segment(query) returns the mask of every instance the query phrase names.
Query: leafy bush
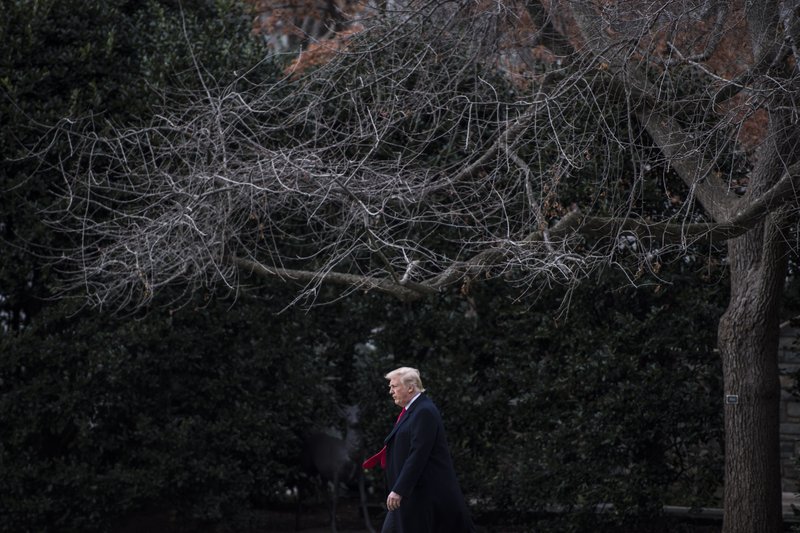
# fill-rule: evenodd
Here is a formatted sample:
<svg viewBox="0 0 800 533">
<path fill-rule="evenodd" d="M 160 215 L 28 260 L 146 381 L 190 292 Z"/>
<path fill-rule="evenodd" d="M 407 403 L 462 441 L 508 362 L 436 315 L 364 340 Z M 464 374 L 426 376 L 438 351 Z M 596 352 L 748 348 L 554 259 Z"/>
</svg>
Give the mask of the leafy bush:
<svg viewBox="0 0 800 533">
<path fill-rule="evenodd" d="M 0 265 L 0 325 L 16 331 L 27 324 L 53 292 L 53 271 L 42 258 L 65 246 L 65 236 L 48 230 L 42 220 L 42 211 L 51 208 L 54 190 L 64 185 L 58 168 L 67 163 L 74 147 L 54 138 L 51 127 L 69 125 L 84 133 L 90 123 L 101 137 L 109 125 L 149 119 L 156 107 L 163 104 L 167 87 L 174 102 L 191 97 L 191 89 L 202 89 L 202 84 L 229 83 L 263 58 L 263 50 L 250 33 L 250 20 L 242 3 L 235 0 L 201 0 L 197 2 L 105 0 L 19 0 L 4 2 L 0 30 L 4 46 L 0 47 L 0 146 L 4 147 L 0 165 Z M 270 76 L 274 66 L 262 60 L 250 75 Z M 28 157 L 32 151 L 45 159 Z M 50 144 L 49 157 L 41 152 Z"/>
<path fill-rule="evenodd" d="M 659 292 L 590 286 L 574 292 L 569 314 L 557 319 L 557 291 L 534 308 L 515 303 L 502 285 L 474 286 L 469 296 L 452 294 L 420 305 L 399 304 L 372 296 L 350 299 L 306 313 L 295 309 L 276 316 L 270 302 L 254 301 L 169 312 L 153 311 L 143 319 L 120 321 L 87 313 L 44 316 L 43 325 L 0 343 L 0 406 L 7 422 L 0 429 L 1 455 L 5 474 L 0 484 L 0 520 L 7 530 L 102 530 L 119 517 L 138 509 L 171 509 L 183 517 L 206 521 L 230 520 L 269 501 L 278 501 L 297 474 L 299 439 L 308 428 L 337 424 L 336 404 L 360 403 L 367 450 L 378 448 L 396 413 L 382 374 L 406 363 L 421 369 L 428 390 L 442 411 L 461 484 L 478 516 L 496 511 L 552 531 L 579 531 L 587 525 L 631 526 L 658 515 L 662 504 L 708 504 L 721 476 L 720 375 L 708 324 L 721 310 L 716 288 L 676 284 Z M 382 472 L 370 472 L 370 480 L 382 495 Z M 613 504 L 613 512 L 595 516 L 597 504 Z M 700 290 L 709 304 L 697 306 Z"/>
<path fill-rule="evenodd" d="M 308 394 L 321 389 L 327 369 L 304 341 L 306 322 L 285 316 L 279 321 L 244 304 L 230 309 L 221 304 L 203 309 L 151 313 L 147 318 L 118 321 L 86 312 L 70 315 L 49 314 L 41 327 L 32 327 L 17 338 L 3 338 L 0 344 L 0 404 L 5 420 L 0 429 L 0 459 L 4 472 L 0 485 L 0 522 L 3 531 L 91 531 L 107 529 L 113 521 L 137 509 L 168 509 L 187 519 L 206 521 L 229 519 L 282 492 L 297 458 L 300 434 L 332 409 L 324 395 Z"/>
<path fill-rule="evenodd" d="M 616 287 L 611 279 L 601 285 L 580 287 L 572 295 L 569 310 L 558 314 L 563 292 L 554 289 L 533 306 L 514 300 L 509 288 L 499 285 L 474 285 L 468 299 L 450 294 L 430 306 L 391 306 L 369 344 L 361 346 L 358 365 L 373 380 L 363 379 L 365 394 L 390 409 L 380 374 L 397 365 L 420 367 L 426 387 L 442 411 L 462 487 L 478 514 L 495 510 L 506 516 L 537 523 L 537 531 L 584 531 L 588 528 L 635 526 L 659 515 L 664 504 L 712 504 L 722 476 L 721 370 L 712 325 L 723 309 L 724 291 L 715 285 L 689 284 L 674 274 L 674 284 L 653 290 Z M 367 428 L 372 440 L 382 438 L 392 414 L 381 412 L 380 421 Z M 611 504 L 613 509 L 599 516 L 594 512 L 600 504 Z"/>
</svg>

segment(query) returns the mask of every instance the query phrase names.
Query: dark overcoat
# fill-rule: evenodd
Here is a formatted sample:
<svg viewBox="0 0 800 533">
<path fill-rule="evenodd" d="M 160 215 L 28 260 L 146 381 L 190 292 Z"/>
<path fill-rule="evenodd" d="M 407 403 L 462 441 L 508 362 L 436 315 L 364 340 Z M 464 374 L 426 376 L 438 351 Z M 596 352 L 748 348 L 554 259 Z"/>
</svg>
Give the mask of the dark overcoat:
<svg viewBox="0 0 800 533">
<path fill-rule="evenodd" d="M 458 483 L 450 454 L 440 413 L 431 399 L 423 393 L 413 402 L 385 440 L 386 448 L 386 471 L 388 488 L 402 497 L 400 507 L 394 512 L 397 533 L 470 533 L 474 531 L 467 507 Z"/>
</svg>

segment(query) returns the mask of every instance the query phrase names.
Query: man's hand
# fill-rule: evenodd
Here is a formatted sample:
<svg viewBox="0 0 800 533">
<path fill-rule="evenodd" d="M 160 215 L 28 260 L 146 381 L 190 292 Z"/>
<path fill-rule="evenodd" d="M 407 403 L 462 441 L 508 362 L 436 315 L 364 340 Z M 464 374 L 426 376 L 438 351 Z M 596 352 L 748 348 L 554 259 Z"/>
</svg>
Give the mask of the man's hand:
<svg viewBox="0 0 800 533">
<path fill-rule="evenodd" d="M 387 498 L 386 502 L 388 510 L 393 511 L 399 508 L 401 502 L 402 496 L 392 491 Z"/>
</svg>

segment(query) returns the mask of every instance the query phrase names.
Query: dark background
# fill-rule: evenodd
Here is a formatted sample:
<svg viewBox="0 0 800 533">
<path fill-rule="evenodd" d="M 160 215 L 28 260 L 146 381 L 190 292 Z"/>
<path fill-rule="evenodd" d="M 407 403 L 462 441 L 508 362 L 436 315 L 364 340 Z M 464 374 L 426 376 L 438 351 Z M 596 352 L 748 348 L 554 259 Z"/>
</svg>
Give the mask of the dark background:
<svg viewBox="0 0 800 533">
<path fill-rule="evenodd" d="M 3 2 L 0 99 L 0 437 L 0 531 L 120 531 L 152 516 L 176 530 L 271 530 L 267 512 L 291 513 L 296 502 L 292 487 L 305 487 L 307 516 L 324 516 L 323 494 L 301 469 L 302 440 L 313 429 L 341 435 L 347 430 L 340 408 L 358 404 L 364 453 L 376 450 L 396 414 L 382 375 L 401 364 L 420 368 L 426 388 L 442 411 L 461 484 L 478 522 L 497 531 L 536 527 L 536 531 L 643 531 L 659 522 L 662 505 L 714 506 L 722 479 L 721 370 L 715 350 L 714 328 L 728 298 L 725 272 L 716 265 L 679 262 L 664 267 L 658 280 L 637 290 L 612 274 L 582 285 L 568 295 L 558 286 L 522 300 L 514 289 L 494 280 L 411 304 L 372 294 L 355 294 L 342 299 L 327 287 L 314 309 L 287 308 L 294 288 L 252 281 L 234 298 L 201 292 L 180 299 L 181 286 L 141 311 L 113 314 L 87 306 L 81 294 L 59 293 L 59 273 L 50 259 L 69 237 L 55 233 L 42 222 L 59 182 L 54 161 L 30 156 L 63 117 L 94 117 L 95 124 L 123 122 L 146 116 L 163 100 L 162 89 L 197 86 L 186 44 L 219 79 L 264 57 L 263 47 L 251 37 L 249 16 L 234 2 L 193 2 L 180 9 L 177 2 L 70 1 Z M 379 473 L 369 472 L 371 510 L 379 518 L 383 489 Z M 281 66 L 265 62 L 251 75 L 270 76 Z M 613 503 L 613 511 L 598 516 L 593 510 L 598 503 Z M 346 513 L 352 514 L 353 492 L 346 495 Z"/>
</svg>

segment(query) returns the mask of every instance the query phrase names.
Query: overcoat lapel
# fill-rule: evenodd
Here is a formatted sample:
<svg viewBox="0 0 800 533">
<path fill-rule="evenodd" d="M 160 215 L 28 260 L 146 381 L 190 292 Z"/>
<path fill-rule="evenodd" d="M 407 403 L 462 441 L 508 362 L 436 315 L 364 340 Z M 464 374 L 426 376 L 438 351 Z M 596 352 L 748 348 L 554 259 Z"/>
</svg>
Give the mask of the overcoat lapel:
<svg viewBox="0 0 800 533">
<path fill-rule="evenodd" d="M 393 428 L 384 441 L 384 444 L 388 444 L 388 443 L 393 437 L 396 432 L 410 417 L 413 413 L 420 402 L 427 399 L 423 392 L 420 397 L 416 399 L 406 411 L 406 412 L 396 425 Z"/>
</svg>

